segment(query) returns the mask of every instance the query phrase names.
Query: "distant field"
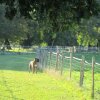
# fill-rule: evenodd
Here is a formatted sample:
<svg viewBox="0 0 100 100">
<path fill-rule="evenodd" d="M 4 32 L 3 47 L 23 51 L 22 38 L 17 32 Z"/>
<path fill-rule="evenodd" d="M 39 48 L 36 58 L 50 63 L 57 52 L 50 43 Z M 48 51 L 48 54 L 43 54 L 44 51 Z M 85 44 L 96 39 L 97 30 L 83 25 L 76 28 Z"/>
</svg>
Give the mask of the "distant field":
<svg viewBox="0 0 100 100">
<path fill-rule="evenodd" d="M 76 70 L 73 69 L 72 73 L 72 78 L 73 79 L 69 80 L 69 65 L 66 65 L 69 61 L 66 64 L 66 59 L 64 63 L 65 64 L 64 67 L 66 67 L 63 72 L 63 74 L 61 77 L 59 71 L 57 72 L 50 70 L 52 71 L 48 71 L 48 74 L 39 72 L 36 74 L 28 73 L 28 65 L 29 61 L 33 59 L 35 55 L 0 55 L 0 100 L 92 100 L 91 97 L 91 71 L 90 69 L 85 72 L 85 76 L 84 83 L 82 88 L 79 87 L 79 75 L 80 75 L 79 71 L 79 67 L 78 67 L 80 63 L 78 63 L 74 62 L 73 67 L 75 66 Z M 97 66 L 98 70 L 95 71 L 95 96 L 94 100 L 99 100 L 100 98 L 100 71 L 98 71 L 100 67 L 100 66 Z M 100 60 L 100 55 L 97 54 L 98 63 Z M 91 58 L 91 55 L 87 55 Z M 79 57 L 78 53 L 76 56 Z"/>
<path fill-rule="evenodd" d="M 27 68 L 29 67 L 27 67 L 29 63 L 30 60 L 33 60 L 35 55 L 29 54 L 27 55 L 0 55 L 0 69 L 5 70 L 14 70 L 23 71 L 27 71 L 28 69 Z"/>
</svg>

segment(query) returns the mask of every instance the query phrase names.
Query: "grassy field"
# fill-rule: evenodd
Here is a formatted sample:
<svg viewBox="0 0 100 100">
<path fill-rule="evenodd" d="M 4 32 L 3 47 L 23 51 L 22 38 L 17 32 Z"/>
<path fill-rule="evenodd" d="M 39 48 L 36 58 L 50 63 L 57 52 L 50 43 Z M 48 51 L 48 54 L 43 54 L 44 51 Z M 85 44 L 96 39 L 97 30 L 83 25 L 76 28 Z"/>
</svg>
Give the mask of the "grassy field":
<svg viewBox="0 0 100 100">
<path fill-rule="evenodd" d="M 91 95 L 91 83 L 91 70 L 86 71 L 85 74 L 84 85 L 80 89 L 79 84 L 79 76 L 80 74 L 78 70 L 73 70 L 72 77 L 71 81 L 70 79 L 69 81 L 69 70 L 68 68 L 64 69 L 63 75 L 61 77 L 60 75 L 60 71 L 56 72 L 53 70 L 46 71 L 46 73 L 43 73 L 39 72 L 36 74 L 28 73 L 28 62 L 34 58 L 34 55 L 0 55 L 0 100 L 92 100 Z M 94 100 L 99 100 L 100 98 L 100 74 L 97 70 L 97 72 L 95 72 L 95 95 Z M 99 60 L 97 61 L 100 61 L 99 56 L 98 58 Z M 77 68 L 76 64 L 75 65 Z"/>
</svg>

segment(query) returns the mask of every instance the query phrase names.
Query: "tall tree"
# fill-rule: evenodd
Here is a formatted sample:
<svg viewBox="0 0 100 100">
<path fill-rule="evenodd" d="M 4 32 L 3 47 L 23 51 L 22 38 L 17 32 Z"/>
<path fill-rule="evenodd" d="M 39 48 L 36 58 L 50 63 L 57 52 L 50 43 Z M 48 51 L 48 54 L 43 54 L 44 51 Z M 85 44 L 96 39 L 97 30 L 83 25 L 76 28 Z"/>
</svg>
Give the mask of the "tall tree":
<svg viewBox="0 0 100 100">
<path fill-rule="evenodd" d="M 28 27 L 29 28 L 28 26 L 27 28 L 27 21 L 22 18 L 19 18 L 17 14 L 13 20 L 9 20 L 4 17 L 5 11 L 5 5 L 0 5 L 0 40 L 2 44 L 6 45 L 10 45 L 10 41 L 17 42 L 17 44 L 19 40 L 20 41 L 23 37 L 24 39 L 26 35 L 29 31 Z M 9 46 L 8 48 L 10 48 Z"/>
<path fill-rule="evenodd" d="M 6 5 L 6 9 L 5 16 L 10 19 L 14 19 L 12 18 L 17 14 L 15 13 L 20 12 L 20 15 L 25 17 L 26 18 L 32 18 L 30 14 L 31 12 L 34 15 L 35 19 L 39 21 L 39 23 L 43 22 L 46 19 L 50 20 L 49 21 L 52 25 L 52 30 L 57 31 L 60 29 L 60 25 L 68 24 L 69 27 L 70 23 L 74 21 L 75 22 L 80 22 L 80 19 L 83 18 L 89 18 L 90 16 L 97 15 L 100 10 L 99 0 L 62 0 L 64 1 L 60 0 L 52 0 L 54 1 L 50 0 L 0 0 L 0 3 L 4 3 Z"/>
<path fill-rule="evenodd" d="M 87 36 L 86 38 L 91 36 L 89 30 L 79 27 L 81 26 L 85 26 L 88 28 L 88 25 L 81 25 L 80 26 L 82 19 L 87 19 L 91 17 L 91 16 L 98 15 L 100 11 L 100 1 L 98 0 L 57 0 L 16 0 L 0 0 L 0 4 L 1 3 L 5 4 L 5 11 L 2 11 L 5 13 L 5 17 L 11 20 L 15 18 L 17 14 L 20 14 L 20 16 L 24 16 L 24 18 L 31 18 L 33 22 L 26 22 L 26 20 L 14 20 L 16 21 L 16 24 L 15 23 L 15 22 L 11 22 L 7 25 L 9 26 L 3 26 L 9 29 L 11 30 L 6 32 L 5 32 L 7 36 L 7 32 L 9 37 L 13 37 L 17 38 L 19 36 L 21 39 L 26 36 L 25 42 L 26 41 L 28 40 L 29 43 L 29 37 L 33 37 L 33 39 L 31 41 L 35 40 L 34 43 L 48 42 L 49 45 L 58 44 L 62 45 L 68 40 L 69 43 L 67 44 L 71 44 L 74 45 L 71 40 L 76 41 L 76 38 L 74 38 L 75 35 L 75 37 L 77 36 L 73 33 L 77 33 L 78 39 L 79 39 L 78 42 L 81 41 L 81 37 L 86 35 L 83 35 L 87 33 Z M 67 35 L 68 31 L 71 31 L 70 34 Z M 1 27 L 2 32 L 4 33 L 2 29 L 6 29 Z M 17 23 L 18 24 L 17 27 L 19 28 L 16 28 L 16 25 Z M 6 21 L 4 25 L 7 24 Z M 11 23 L 13 24 L 12 26 L 11 28 Z M 88 29 L 93 29 L 94 28 L 90 28 Z M 82 33 L 82 35 L 80 34 L 78 33 Z M 85 41 L 84 39 L 84 43 L 85 45 Z M 97 30 L 97 28 L 94 29 Z M 44 37 L 46 36 L 47 38 Z M 3 36 L 2 34 L 1 36 Z M 64 41 L 65 39 L 66 41 Z M 93 33 L 93 30 L 92 31 Z M 14 34 L 11 34 L 12 33 Z"/>
<path fill-rule="evenodd" d="M 80 44 L 78 45 L 89 46 L 97 46 L 97 43 L 99 46 L 100 42 L 99 44 L 100 38 L 100 15 L 96 16 L 98 17 L 93 17 L 89 19 L 91 20 L 83 20 L 81 24 L 78 29 L 77 34 L 77 42 Z"/>
</svg>

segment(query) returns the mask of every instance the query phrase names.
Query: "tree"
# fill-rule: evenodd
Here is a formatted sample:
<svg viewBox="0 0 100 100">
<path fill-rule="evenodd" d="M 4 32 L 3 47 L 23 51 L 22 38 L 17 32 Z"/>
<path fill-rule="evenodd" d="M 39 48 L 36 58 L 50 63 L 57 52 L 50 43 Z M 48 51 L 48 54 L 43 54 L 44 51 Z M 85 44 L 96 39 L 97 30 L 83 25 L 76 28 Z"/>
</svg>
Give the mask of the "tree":
<svg viewBox="0 0 100 100">
<path fill-rule="evenodd" d="M 61 24 L 62 26 L 64 25 L 68 25 L 68 27 L 71 23 L 76 22 L 78 22 L 79 23 L 81 18 L 89 18 L 90 16 L 97 15 L 99 13 L 100 9 L 99 0 L 62 0 L 64 1 L 60 0 L 52 0 L 54 1 L 50 0 L 1 0 L 0 3 L 4 3 L 6 6 L 6 11 L 5 16 L 10 19 L 14 19 L 12 18 L 18 13 L 16 12 L 20 12 L 20 15 L 25 17 L 26 18 L 32 18 L 31 14 L 33 14 L 35 18 L 34 19 L 38 21 L 39 21 L 39 23 L 45 22 L 43 21 L 47 19 L 47 22 L 49 19 L 49 21 L 52 26 L 52 30 L 55 31 L 59 31 Z"/>
<path fill-rule="evenodd" d="M 6 45 L 10 45 L 10 43 L 11 41 L 15 43 L 19 44 L 22 39 L 24 39 L 29 35 L 27 34 L 31 35 L 32 33 L 30 31 L 30 27 L 31 28 L 28 24 L 29 20 L 25 20 L 24 18 L 19 18 L 19 17 L 18 13 L 13 20 L 9 20 L 4 17 L 5 7 L 5 5 L 0 5 L 0 40 L 2 44 Z M 32 31 L 33 29 L 34 28 L 31 29 Z"/>
<path fill-rule="evenodd" d="M 77 44 L 76 42 L 77 36 L 78 38 L 78 42 L 82 40 L 81 39 L 80 37 L 85 38 L 84 43 L 80 43 L 80 45 L 88 45 L 90 42 L 85 41 L 85 40 L 89 39 L 87 40 L 91 41 L 90 35 L 91 36 L 93 37 L 93 34 L 89 34 L 94 32 L 95 29 L 95 33 L 100 28 L 95 28 L 95 24 L 94 26 L 88 29 L 91 29 L 91 32 L 88 31 L 90 30 L 87 30 L 89 24 L 83 25 L 85 24 L 81 23 L 83 19 L 88 19 L 93 16 L 98 15 L 100 11 L 100 4 L 99 0 L 55 0 L 51 1 L 53 0 L 0 0 L 0 3 L 5 5 L 5 10 L 1 11 L 3 12 L 3 19 L 5 13 L 5 17 L 13 21 L 5 20 L 5 25 L 2 20 L 3 25 L 0 26 L 0 27 L 2 34 L 0 34 L 0 37 L 4 37 L 4 32 L 5 34 L 5 36 L 11 38 L 9 39 L 18 40 L 23 40 L 23 43 L 28 45 L 35 44 L 39 44 L 43 42 L 45 43 L 45 42 L 49 45 L 74 45 L 74 43 Z M 19 18 L 20 16 L 25 18 Z M 32 19 L 31 21 L 28 19 Z M 95 40 L 94 38 L 93 42 Z M 97 37 L 96 35 L 95 38 Z"/>
<path fill-rule="evenodd" d="M 82 21 L 80 26 L 78 27 L 77 36 L 77 42 L 80 44 L 78 45 L 89 46 L 95 46 L 99 45 L 100 35 L 100 18 L 99 20 L 100 16 L 99 14 L 98 16 L 94 17 L 92 17 L 88 20 L 84 20 Z"/>
</svg>

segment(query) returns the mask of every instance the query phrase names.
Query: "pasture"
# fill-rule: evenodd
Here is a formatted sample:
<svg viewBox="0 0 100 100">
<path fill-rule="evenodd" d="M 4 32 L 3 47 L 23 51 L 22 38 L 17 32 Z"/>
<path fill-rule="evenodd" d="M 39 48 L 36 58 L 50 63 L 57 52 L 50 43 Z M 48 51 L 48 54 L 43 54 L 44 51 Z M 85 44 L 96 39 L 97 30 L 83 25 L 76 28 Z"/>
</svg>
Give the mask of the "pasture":
<svg viewBox="0 0 100 100">
<path fill-rule="evenodd" d="M 64 59 L 64 68 L 62 77 L 60 74 L 60 71 L 48 70 L 43 71 L 45 72 L 38 72 L 37 74 L 33 74 L 28 72 L 28 65 L 29 61 L 33 59 L 35 56 L 34 54 L 30 54 L 26 55 L 22 54 L 24 55 L 0 55 L 0 100 L 92 100 L 91 95 L 91 69 L 90 65 L 88 70 L 85 71 L 84 82 L 83 86 L 81 88 L 79 85 L 79 77 L 80 73 L 79 70 L 80 70 L 78 66 L 80 64 L 75 61 L 73 65 L 72 77 L 71 80 L 69 78 L 69 60 L 67 63 Z M 100 98 L 100 66 L 96 66 L 95 69 L 95 93 L 94 100 L 99 100 Z M 96 55 L 97 61 L 98 63 L 100 60 L 100 55 L 98 54 L 92 54 L 93 55 L 95 56 Z M 87 60 L 91 61 L 91 54 L 89 54 L 88 55 Z M 52 68 L 56 66 L 53 63 L 52 62 Z M 81 57 L 80 55 L 76 54 L 75 56 Z M 87 64 L 86 68 L 88 66 Z M 53 60 L 55 60 L 54 58 Z"/>
</svg>

